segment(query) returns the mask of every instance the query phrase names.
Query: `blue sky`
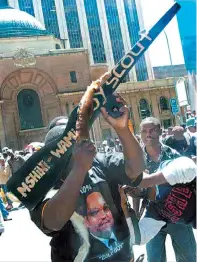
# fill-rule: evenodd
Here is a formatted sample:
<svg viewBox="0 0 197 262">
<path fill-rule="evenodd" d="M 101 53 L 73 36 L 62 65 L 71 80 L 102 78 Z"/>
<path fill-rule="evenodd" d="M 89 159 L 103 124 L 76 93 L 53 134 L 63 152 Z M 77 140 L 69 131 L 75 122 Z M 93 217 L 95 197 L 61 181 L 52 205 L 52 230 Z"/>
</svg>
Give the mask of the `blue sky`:
<svg viewBox="0 0 197 262">
<path fill-rule="evenodd" d="M 160 18 L 173 4 L 174 0 L 141 0 L 142 10 L 144 19 L 145 29 L 148 29 L 157 22 Z M 167 26 L 165 30 L 168 36 L 172 59 L 173 64 L 183 64 L 184 62 L 183 54 L 181 44 L 177 21 L 176 16 Z M 169 65 L 170 61 L 166 40 L 164 33 L 161 33 L 149 49 L 150 58 L 151 60 L 152 66 L 156 66 Z"/>
</svg>

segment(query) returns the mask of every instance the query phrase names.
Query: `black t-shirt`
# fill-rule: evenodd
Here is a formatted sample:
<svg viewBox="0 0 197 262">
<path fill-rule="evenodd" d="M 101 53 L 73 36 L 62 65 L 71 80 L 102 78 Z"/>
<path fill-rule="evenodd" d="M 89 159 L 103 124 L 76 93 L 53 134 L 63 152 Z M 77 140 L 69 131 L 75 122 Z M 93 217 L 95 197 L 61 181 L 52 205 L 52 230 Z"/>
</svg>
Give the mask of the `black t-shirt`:
<svg viewBox="0 0 197 262">
<path fill-rule="evenodd" d="M 157 220 L 163 220 L 167 222 L 174 223 L 192 224 L 193 227 L 196 228 L 196 192 L 195 194 L 196 186 L 196 178 L 191 183 L 185 184 L 177 184 L 173 186 L 166 184 L 161 186 L 157 186 L 156 201 L 149 203 L 145 217 L 149 217 L 153 218 Z"/>
<path fill-rule="evenodd" d="M 92 166 L 85 178 L 83 186 L 81 188 L 76 210 L 72 217 L 65 225 L 61 231 L 57 232 L 52 232 L 44 227 L 42 223 L 42 211 L 43 207 L 47 201 L 47 199 L 38 205 L 31 213 L 32 221 L 46 234 L 52 237 L 51 243 L 52 251 L 51 253 L 53 262 L 73 262 L 77 256 L 79 262 L 86 261 L 98 261 L 129 262 L 133 257 L 132 247 L 130 245 L 130 241 L 129 230 L 120 203 L 120 197 L 118 189 L 118 185 L 131 184 L 131 180 L 127 176 L 125 172 L 123 153 L 116 153 L 114 154 L 97 154 Z"/>
<path fill-rule="evenodd" d="M 176 140 L 173 136 L 169 136 L 165 141 L 165 145 L 166 145 L 174 149 L 182 155 L 186 155 L 188 153 L 186 152 L 188 149 L 188 145 L 185 137 L 184 136 L 183 140 Z"/>
<path fill-rule="evenodd" d="M 195 207 L 196 199 L 195 189 L 196 181 L 191 182 L 193 183 L 185 184 L 179 184 L 172 186 L 168 184 L 163 184 L 156 187 L 156 200 L 148 203 L 146 215 L 144 216 L 153 218 L 157 220 L 163 220 L 170 223 L 177 223 L 192 224 L 194 228 L 195 226 L 196 211 Z M 155 172 L 161 168 L 161 163 L 167 160 L 171 160 L 180 157 L 180 154 L 175 150 L 165 145 L 161 144 L 161 150 L 160 161 L 156 162 L 152 161 L 150 157 L 147 153 L 145 149 L 144 150 L 146 162 L 146 169 L 151 173 Z"/>
</svg>

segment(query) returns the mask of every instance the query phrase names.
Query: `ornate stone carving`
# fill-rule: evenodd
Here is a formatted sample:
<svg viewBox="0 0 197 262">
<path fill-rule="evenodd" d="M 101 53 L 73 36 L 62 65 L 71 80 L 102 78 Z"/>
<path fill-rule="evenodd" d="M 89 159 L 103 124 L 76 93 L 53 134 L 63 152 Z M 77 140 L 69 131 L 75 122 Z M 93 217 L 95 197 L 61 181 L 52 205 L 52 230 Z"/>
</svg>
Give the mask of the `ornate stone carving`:
<svg viewBox="0 0 197 262">
<path fill-rule="evenodd" d="M 24 48 L 22 48 L 18 50 L 15 54 L 13 58 L 14 61 L 14 65 L 17 67 L 27 67 L 36 65 L 36 59 L 35 55 L 28 51 Z"/>
<path fill-rule="evenodd" d="M 9 100 L 14 99 L 15 93 L 17 96 L 17 91 L 21 86 L 25 86 L 25 88 L 27 88 L 33 86 L 37 89 L 35 89 L 39 94 L 39 98 L 45 97 L 50 95 L 54 96 L 57 92 L 57 88 L 56 84 L 53 79 L 53 78 L 43 71 L 39 70 L 35 68 L 20 68 L 8 75 L 2 84 L 0 92 L 0 96 L 2 100 Z"/>
</svg>

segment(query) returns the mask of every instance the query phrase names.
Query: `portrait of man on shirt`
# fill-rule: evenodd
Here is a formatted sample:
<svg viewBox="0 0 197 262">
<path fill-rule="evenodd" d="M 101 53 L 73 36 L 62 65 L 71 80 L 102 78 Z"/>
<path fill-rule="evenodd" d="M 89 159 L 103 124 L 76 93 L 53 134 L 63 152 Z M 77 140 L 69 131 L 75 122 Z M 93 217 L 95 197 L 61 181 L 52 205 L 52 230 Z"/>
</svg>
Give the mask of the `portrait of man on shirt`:
<svg viewBox="0 0 197 262">
<path fill-rule="evenodd" d="M 86 201 L 87 207 L 86 205 L 87 211 L 87 213 L 85 219 L 85 223 L 91 234 L 93 236 L 97 239 L 104 243 L 108 248 L 109 246 L 109 239 L 114 240 L 113 242 L 117 241 L 117 240 L 113 232 L 113 228 L 114 222 L 113 216 L 108 205 L 100 192 L 94 192 L 87 196 Z"/>
<path fill-rule="evenodd" d="M 110 249 L 116 246 L 118 242 L 114 231 L 114 220 L 112 212 L 103 195 L 99 192 L 94 191 L 89 194 L 86 197 L 84 205 L 82 209 L 83 211 L 84 223 L 88 230 L 90 234 L 90 238 L 95 242 L 98 242 L 98 246 L 104 245 L 102 246 L 108 249 Z"/>
</svg>

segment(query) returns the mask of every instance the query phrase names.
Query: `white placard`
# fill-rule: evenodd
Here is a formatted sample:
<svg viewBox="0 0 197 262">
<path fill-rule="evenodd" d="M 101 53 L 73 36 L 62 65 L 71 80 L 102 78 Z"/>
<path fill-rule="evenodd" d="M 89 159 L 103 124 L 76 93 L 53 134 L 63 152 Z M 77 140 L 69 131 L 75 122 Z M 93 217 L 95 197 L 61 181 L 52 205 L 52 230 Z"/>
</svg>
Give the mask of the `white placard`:
<svg viewBox="0 0 197 262">
<path fill-rule="evenodd" d="M 178 103 L 180 107 L 185 106 L 189 105 L 188 104 L 188 102 L 186 90 L 185 83 L 184 79 L 180 79 L 182 80 L 178 80 L 176 84 L 177 95 L 178 99 Z"/>
</svg>

